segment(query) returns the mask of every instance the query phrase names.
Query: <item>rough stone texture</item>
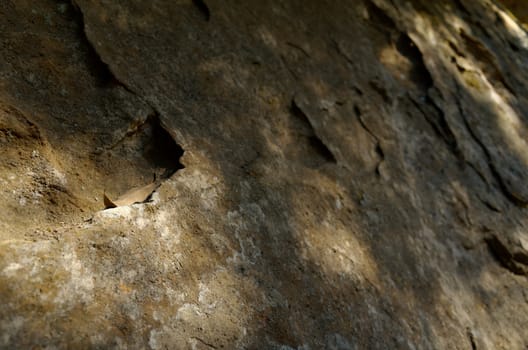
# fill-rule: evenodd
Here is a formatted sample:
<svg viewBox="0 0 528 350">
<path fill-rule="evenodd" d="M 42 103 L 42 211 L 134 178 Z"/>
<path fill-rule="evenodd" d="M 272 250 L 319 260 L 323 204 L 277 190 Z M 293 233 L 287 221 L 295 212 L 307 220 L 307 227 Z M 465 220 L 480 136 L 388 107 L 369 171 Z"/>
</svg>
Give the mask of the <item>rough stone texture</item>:
<svg viewBox="0 0 528 350">
<path fill-rule="evenodd" d="M 401 0 L 259 2 L 99 0 L 53 1 L 6 0 L 0 9 L 0 298 L 0 348 L 289 349 L 525 349 L 528 345 L 528 245 L 527 221 L 528 114 L 528 33 L 504 10 L 488 0 L 405 1 Z M 163 182 L 149 202 L 103 210 L 103 191 L 114 196 L 152 181 L 153 176 Z"/>
</svg>

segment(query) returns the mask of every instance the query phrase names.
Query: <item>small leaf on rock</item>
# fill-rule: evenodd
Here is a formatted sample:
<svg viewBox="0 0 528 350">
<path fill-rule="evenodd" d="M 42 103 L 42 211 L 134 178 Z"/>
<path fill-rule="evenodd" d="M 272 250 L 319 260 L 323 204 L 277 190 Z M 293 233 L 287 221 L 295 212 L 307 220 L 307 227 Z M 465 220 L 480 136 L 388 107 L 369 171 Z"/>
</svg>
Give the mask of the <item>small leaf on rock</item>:
<svg viewBox="0 0 528 350">
<path fill-rule="evenodd" d="M 152 193 L 159 185 L 155 182 L 154 182 L 147 185 L 133 188 L 125 193 L 114 200 L 112 200 L 104 193 L 104 199 L 105 209 L 118 207 L 130 205 L 136 203 L 141 203 L 146 201 Z"/>
</svg>

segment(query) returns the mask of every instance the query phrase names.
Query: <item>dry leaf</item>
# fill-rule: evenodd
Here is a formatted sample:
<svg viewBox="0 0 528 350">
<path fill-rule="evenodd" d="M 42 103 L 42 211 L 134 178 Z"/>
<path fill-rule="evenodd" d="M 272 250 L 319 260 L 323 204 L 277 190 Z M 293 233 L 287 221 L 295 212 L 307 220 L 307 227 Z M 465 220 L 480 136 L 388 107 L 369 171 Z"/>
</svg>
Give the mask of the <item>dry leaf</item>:
<svg viewBox="0 0 528 350">
<path fill-rule="evenodd" d="M 152 193 L 159 185 L 155 182 L 154 182 L 147 185 L 139 187 L 134 188 L 128 191 L 114 200 L 112 200 L 104 193 L 104 199 L 105 209 L 117 207 L 130 205 L 136 203 L 141 203 L 147 200 Z"/>
</svg>

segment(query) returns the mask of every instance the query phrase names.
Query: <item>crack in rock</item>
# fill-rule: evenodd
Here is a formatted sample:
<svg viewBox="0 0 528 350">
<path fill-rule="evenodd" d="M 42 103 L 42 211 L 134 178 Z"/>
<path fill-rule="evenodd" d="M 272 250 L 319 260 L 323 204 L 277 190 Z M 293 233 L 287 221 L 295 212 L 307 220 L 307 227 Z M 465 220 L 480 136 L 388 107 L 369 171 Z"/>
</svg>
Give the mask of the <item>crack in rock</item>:
<svg viewBox="0 0 528 350">
<path fill-rule="evenodd" d="M 482 140 L 478 136 L 475 132 L 470 123 L 467 119 L 460 101 L 457 98 L 456 104 L 463 123 L 472 139 L 478 146 L 482 151 L 486 160 L 489 169 L 493 177 L 497 183 L 499 189 L 508 200 L 517 206 L 521 207 L 525 207 L 528 203 L 523 199 L 513 193 L 508 187 L 504 181 L 492 159 L 492 157 L 488 149 Z M 461 89 L 457 84 L 457 90 Z"/>
<path fill-rule="evenodd" d="M 376 172 L 379 176 L 380 174 L 380 167 L 381 163 L 385 160 L 385 154 L 382 147 L 381 146 L 381 142 L 379 137 L 373 133 L 369 127 L 366 124 L 362 117 L 362 114 L 360 108 L 356 105 L 354 105 L 353 108 L 358 121 L 360 126 L 374 139 L 375 143 L 375 151 L 379 158 L 379 162 L 376 166 Z"/>
</svg>

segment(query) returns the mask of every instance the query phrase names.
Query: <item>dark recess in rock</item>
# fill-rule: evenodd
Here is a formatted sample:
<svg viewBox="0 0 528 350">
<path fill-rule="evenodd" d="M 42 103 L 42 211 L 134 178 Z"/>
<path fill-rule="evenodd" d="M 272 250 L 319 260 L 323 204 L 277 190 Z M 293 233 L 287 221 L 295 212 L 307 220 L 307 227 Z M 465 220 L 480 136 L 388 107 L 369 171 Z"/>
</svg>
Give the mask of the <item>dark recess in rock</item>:
<svg viewBox="0 0 528 350">
<path fill-rule="evenodd" d="M 161 175 L 160 173 L 161 178 L 167 178 L 174 174 L 178 170 L 185 167 L 179 161 L 184 152 L 183 148 L 175 142 L 175 141 L 167 131 L 163 127 L 158 114 L 154 113 L 148 117 L 145 123 L 141 128 L 149 130 L 147 131 L 150 135 L 150 139 L 145 146 L 143 153 L 144 158 L 156 169 L 165 169 Z"/>
<path fill-rule="evenodd" d="M 431 87 L 433 86 L 433 80 L 431 76 L 424 63 L 422 54 L 418 48 L 408 35 L 404 33 L 401 33 L 396 43 L 396 47 L 400 54 L 406 57 L 413 64 L 412 69 L 410 73 L 410 78 L 416 85 L 419 89 L 425 92 Z"/>
<path fill-rule="evenodd" d="M 436 104 L 429 96 L 426 96 L 423 104 L 412 98 L 411 99 L 412 102 L 416 107 L 423 115 L 425 119 L 431 126 L 436 134 L 442 139 L 455 155 L 459 157 L 461 155 L 458 147 L 456 139 L 450 127 L 446 120 L 443 110 L 439 107 Z"/>
<path fill-rule="evenodd" d="M 367 5 L 367 9 L 371 20 L 376 28 L 382 33 L 387 34 L 387 41 L 390 41 L 390 35 L 392 31 L 396 29 L 396 25 L 392 19 L 379 7 L 372 1 L 368 1 Z"/>
<path fill-rule="evenodd" d="M 464 17 L 471 17 L 471 14 L 461 0 L 454 0 L 455 5 L 456 4 L 463 16 Z"/>
<path fill-rule="evenodd" d="M 475 342 L 474 336 L 472 331 L 468 328 L 467 330 L 467 334 L 471 345 L 471 349 L 473 350 L 477 350 L 477 346 Z"/>
<path fill-rule="evenodd" d="M 202 0 L 193 0 L 193 3 L 197 9 L 201 12 L 205 20 L 208 21 L 210 20 L 210 12 L 209 8 L 206 3 Z"/>
<path fill-rule="evenodd" d="M 184 152 L 182 148 L 164 128 L 158 114 L 154 111 L 143 123 L 128 131 L 118 141 L 97 157 L 101 167 L 112 169 L 111 174 L 106 180 L 110 196 L 115 197 L 133 187 L 137 187 L 151 180 L 153 175 L 158 185 L 162 181 L 172 176 L 175 172 L 185 167 L 179 161 Z"/>
<path fill-rule="evenodd" d="M 314 135 L 314 136 L 309 137 L 309 141 L 312 147 L 324 158 L 329 162 L 335 163 L 336 159 L 335 158 L 331 152 L 318 137 Z"/>
<path fill-rule="evenodd" d="M 487 237 L 485 241 L 493 257 L 504 267 L 513 273 L 519 275 L 526 275 L 528 272 L 528 256 L 524 254 L 518 253 L 512 253 L 506 245 L 497 237 L 493 235 L 494 236 Z"/>
</svg>

